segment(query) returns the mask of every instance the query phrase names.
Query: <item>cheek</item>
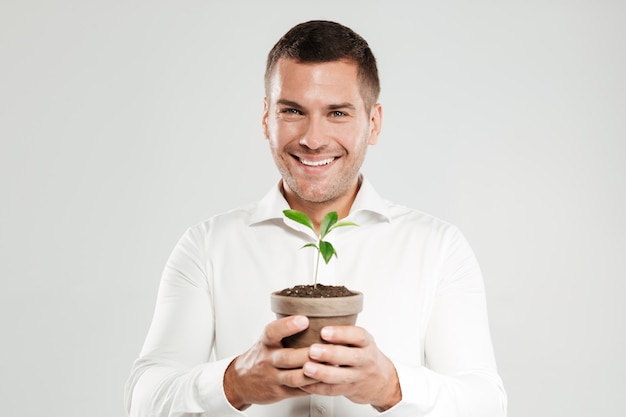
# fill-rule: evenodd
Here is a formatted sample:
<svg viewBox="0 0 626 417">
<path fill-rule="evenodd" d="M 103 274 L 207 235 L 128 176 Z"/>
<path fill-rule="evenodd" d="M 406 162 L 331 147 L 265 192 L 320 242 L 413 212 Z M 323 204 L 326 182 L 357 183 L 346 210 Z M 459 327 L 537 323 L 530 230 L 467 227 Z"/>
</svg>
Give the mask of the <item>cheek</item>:
<svg viewBox="0 0 626 417">
<path fill-rule="evenodd" d="M 369 142 L 369 130 L 360 125 L 359 126 L 351 125 L 344 125 L 337 128 L 334 133 L 340 142 L 347 148 L 358 148 L 362 146 L 364 142 Z"/>
<path fill-rule="evenodd" d="M 275 120 L 270 126 L 270 139 L 276 142 L 285 144 L 294 140 L 298 140 L 302 136 L 300 123 L 294 122 L 287 122 L 279 120 Z"/>
</svg>

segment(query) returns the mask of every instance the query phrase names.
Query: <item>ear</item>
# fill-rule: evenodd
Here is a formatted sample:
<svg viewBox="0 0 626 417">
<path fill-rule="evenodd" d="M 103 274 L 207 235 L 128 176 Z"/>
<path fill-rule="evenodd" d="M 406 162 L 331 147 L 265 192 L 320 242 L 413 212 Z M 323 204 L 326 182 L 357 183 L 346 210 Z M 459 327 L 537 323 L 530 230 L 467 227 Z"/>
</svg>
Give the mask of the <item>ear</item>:
<svg viewBox="0 0 626 417">
<path fill-rule="evenodd" d="M 369 142 L 368 140 L 369 145 L 374 145 L 378 142 L 378 137 L 382 127 L 382 106 L 377 102 L 372 108 L 370 115 L 370 131 Z"/>
<path fill-rule="evenodd" d="M 262 119 L 262 125 L 265 139 L 269 139 L 268 121 L 269 113 L 269 107 L 268 103 L 267 98 L 264 98 L 264 107 Z"/>
</svg>

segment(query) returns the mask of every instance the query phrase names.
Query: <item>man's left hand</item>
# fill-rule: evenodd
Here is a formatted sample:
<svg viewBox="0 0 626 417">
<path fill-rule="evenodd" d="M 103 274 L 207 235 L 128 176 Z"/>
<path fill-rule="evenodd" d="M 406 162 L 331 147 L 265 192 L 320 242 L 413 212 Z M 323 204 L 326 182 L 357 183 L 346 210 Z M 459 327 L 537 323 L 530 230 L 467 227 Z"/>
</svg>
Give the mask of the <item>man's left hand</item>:
<svg viewBox="0 0 626 417">
<path fill-rule="evenodd" d="M 379 411 L 384 411 L 392 407 L 400 401 L 402 397 L 399 381 L 394 365 L 377 347 L 371 334 L 361 327 L 351 326 L 329 326 L 322 329 L 322 338 L 331 344 L 315 344 L 310 346 L 309 353 L 310 360 L 303 365 L 304 375 L 319 382 L 300 388 L 308 393 L 313 394 L 334 396 L 341 395 L 356 403 L 365 404 L 370 404 Z"/>
</svg>

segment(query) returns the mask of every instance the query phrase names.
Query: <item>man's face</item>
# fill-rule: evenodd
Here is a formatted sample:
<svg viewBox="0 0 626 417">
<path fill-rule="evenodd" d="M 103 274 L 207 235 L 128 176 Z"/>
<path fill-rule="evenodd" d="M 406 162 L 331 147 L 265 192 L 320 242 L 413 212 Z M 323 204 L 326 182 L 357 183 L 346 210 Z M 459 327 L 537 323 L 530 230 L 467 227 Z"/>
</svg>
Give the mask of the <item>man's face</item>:
<svg viewBox="0 0 626 417">
<path fill-rule="evenodd" d="M 273 157 L 283 179 L 283 185 L 287 194 L 309 203 L 323 203 L 335 201 L 344 197 L 350 198 L 356 190 L 359 171 L 365 157 L 368 146 L 376 143 L 381 124 L 381 107 L 377 104 L 366 110 L 360 91 L 360 85 L 357 78 L 358 65 L 345 61 L 336 61 L 324 63 L 302 63 L 289 59 L 280 59 L 277 64 L 270 79 L 263 117 L 264 133 L 269 142 Z"/>
</svg>

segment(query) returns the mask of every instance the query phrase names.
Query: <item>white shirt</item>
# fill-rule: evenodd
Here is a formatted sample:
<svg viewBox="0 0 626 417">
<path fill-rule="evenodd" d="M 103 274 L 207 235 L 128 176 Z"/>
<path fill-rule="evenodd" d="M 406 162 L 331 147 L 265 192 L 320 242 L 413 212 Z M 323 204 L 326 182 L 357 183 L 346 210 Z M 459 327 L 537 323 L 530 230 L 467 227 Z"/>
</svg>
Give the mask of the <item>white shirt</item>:
<svg viewBox="0 0 626 417">
<path fill-rule="evenodd" d="M 282 210 L 290 208 L 277 187 L 273 187 L 259 203 L 213 217 L 189 229 L 180 240 L 169 258 L 161 280 L 153 321 L 139 358 L 135 362 L 126 387 L 126 404 L 130 416 L 156 416 L 361 417 L 380 414 L 372 406 L 355 404 L 343 397 L 312 396 L 286 400 L 268 405 L 253 405 L 244 412 L 234 409 L 226 399 L 222 383 L 225 369 L 235 356 L 244 352 L 258 340 L 266 324 L 275 319 L 270 307 L 270 292 L 299 284 L 312 283 L 316 250 L 300 247 L 316 239 L 312 231 L 283 217 Z M 482 276 L 473 252 L 456 227 L 418 211 L 386 202 L 365 179 L 347 219 L 356 222 L 360 227 L 337 228 L 329 237 L 339 255 L 328 264 L 320 263 L 319 282 L 329 285 L 339 284 L 364 293 L 364 307 L 356 322 L 374 336 L 377 345 L 396 367 L 402 392 L 402 401 L 382 414 L 391 417 L 449 417 L 462 416 L 493 417 L 506 415 L 506 396 L 496 369 L 488 324 Z"/>
</svg>

